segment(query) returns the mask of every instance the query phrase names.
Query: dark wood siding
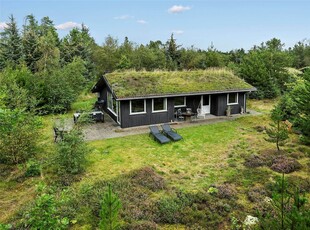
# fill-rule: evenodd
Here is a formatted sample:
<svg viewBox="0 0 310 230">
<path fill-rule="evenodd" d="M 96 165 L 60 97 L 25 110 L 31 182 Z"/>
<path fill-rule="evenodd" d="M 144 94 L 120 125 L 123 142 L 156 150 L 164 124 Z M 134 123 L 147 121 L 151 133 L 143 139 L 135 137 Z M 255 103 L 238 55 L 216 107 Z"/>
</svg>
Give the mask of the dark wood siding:
<svg viewBox="0 0 310 230">
<path fill-rule="evenodd" d="M 167 98 L 167 111 L 163 112 L 152 112 L 152 99 L 146 99 L 146 113 L 142 114 L 130 115 L 130 109 L 129 100 L 121 101 L 120 105 L 121 113 L 121 127 L 124 128 L 138 126 L 156 124 L 170 122 L 175 120 L 174 111 L 175 113 L 174 102 L 174 98 Z M 226 93 L 222 94 L 211 94 L 211 104 L 210 113 L 217 116 L 225 116 L 227 107 L 227 94 Z M 196 113 L 201 99 L 201 95 L 194 96 L 186 96 L 186 106 L 180 108 L 185 111 L 186 108 L 192 108 L 192 111 Z M 237 114 L 241 112 L 241 105 L 246 109 L 244 103 L 244 93 L 238 93 L 238 104 L 234 105 L 230 105 L 231 107 L 231 114 Z M 107 109 L 107 113 L 116 121 L 116 116 Z M 102 99 L 106 100 L 105 98 Z"/>
<path fill-rule="evenodd" d="M 161 112 L 152 112 L 152 99 L 146 99 L 146 113 L 144 114 L 140 114 L 130 115 L 130 104 L 129 100 L 127 101 L 122 101 L 121 104 L 121 127 L 124 128 L 136 126 L 165 123 L 169 122 L 174 120 L 174 103 L 173 98 L 167 98 L 167 111 Z"/>
<path fill-rule="evenodd" d="M 211 113 L 218 116 L 224 116 L 226 115 L 227 103 L 227 94 L 218 94 L 212 96 L 216 96 L 215 102 L 217 109 L 216 107 L 215 113 Z M 231 114 L 237 114 L 241 112 L 241 105 L 245 110 L 244 99 L 244 92 L 239 92 L 238 95 L 238 104 L 232 105 L 230 105 L 231 109 Z"/>
</svg>

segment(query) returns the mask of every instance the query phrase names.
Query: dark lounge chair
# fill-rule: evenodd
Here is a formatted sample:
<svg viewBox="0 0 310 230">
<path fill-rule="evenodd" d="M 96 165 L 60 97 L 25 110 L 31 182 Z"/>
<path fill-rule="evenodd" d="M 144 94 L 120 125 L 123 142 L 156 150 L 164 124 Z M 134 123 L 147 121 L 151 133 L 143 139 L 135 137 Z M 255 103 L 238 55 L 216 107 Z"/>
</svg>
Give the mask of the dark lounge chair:
<svg viewBox="0 0 310 230">
<path fill-rule="evenodd" d="M 179 135 L 175 129 L 171 128 L 169 124 L 164 124 L 162 125 L 163 133 L 165 134 L 174 141 L 178 141 L 182 139 L 182 136 Z"/>
<path fill-rule="evenodd" d="M 157 141 L 162 144 L 164 144 L 170 142 L 170 139 L 166 137 L 166 136 L 161 133 L 157 126 L 149 126 L 150 131 L 150 135 L 152 135 L 156 141 Z"/>
</svg>

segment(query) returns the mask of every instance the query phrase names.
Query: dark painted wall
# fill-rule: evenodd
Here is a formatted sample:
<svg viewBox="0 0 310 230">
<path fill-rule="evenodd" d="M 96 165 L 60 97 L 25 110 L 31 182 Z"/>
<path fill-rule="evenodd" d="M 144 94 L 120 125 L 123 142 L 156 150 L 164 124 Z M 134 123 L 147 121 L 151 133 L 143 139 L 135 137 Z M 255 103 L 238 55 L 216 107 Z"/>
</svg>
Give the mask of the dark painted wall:
<svg viewBox="0 0 310 230">
<path fill-rule="evenodd" d="M 121 122 L 122 120 L 121 127 L 123 128 L 137 126 L 154 124 L 165 123 L 169 122 L 174 120 L 174 102 L 173 98 L 167 98 L 167 111 L 163 112 L 157 112 L 153 113 L 152 110 L 152 99 L 146 99 L 146 112 L 147 113 L 143 114 L 130 115 L 130 105 L 129 101 L 121 101 Z"/>
<path fill-rule="evenodd" d="M 174 98 L 167 98 L 167 111 L 163 112 L 152 113 L 152 99 L 146 99 L 146 113 L 144 114 L 130 115 L 130 110 L 129 101 L 120 101 L 121 117 L 121 126 L 122 128 L 138 126 L 170 122 L 175 120 L 175 116 L 174 114 L 175 110 L 174 105 Z M 227 94 L 226 93 L 222 94 L 211 94 L 211 106 L 210 113 L 217 116 L 225 116 L 227 107 Z M 186 96 L 186 106 L 181 108 L 184 112 L 188 108 L 192 108 L 192 112 L 196 113 L 201 99 L 200 95 L 194 96 Z M 238 96 L 238 104 L 234 105 L 230 105 L 231 109 L 231 114 L 237 114 L 241 112 L 241 105 L 246 113 L 246 105 L 244 105 L 244 97 L 245 93 L 239 91 Z M 104 111 L 109 114 L 111 118 L 117 122 L 117 118 L 107 107 L 107 87 L 104 87 L 100 93 L 100 100 L 105 100 L 104 107 Z"/>
<path fill-rule="evenodd" d="M 224 116 L 226 115 L 227 103 L 227 94 L 225 93 L 226 94 L 222 94 L 212 95 L 217 97 L 215 97 L 213 102 L 211 98 L 211 101 L 214 103 L 212 104 L 216 104 L 216 109 L 211 113 L 217 116 Z M 238 104 L 232 105 L 230 105 L 231 109 L 231 114 L 237 114 L 241 112 L 241 107 L 242 105 L 244 109 L 245 108 L 244 101 L 244 94 L 246 93 L 240 92 L 238 94 Z M 212 110 L 212 106 L 211 104 L 211 108 Z"/>
</svg>

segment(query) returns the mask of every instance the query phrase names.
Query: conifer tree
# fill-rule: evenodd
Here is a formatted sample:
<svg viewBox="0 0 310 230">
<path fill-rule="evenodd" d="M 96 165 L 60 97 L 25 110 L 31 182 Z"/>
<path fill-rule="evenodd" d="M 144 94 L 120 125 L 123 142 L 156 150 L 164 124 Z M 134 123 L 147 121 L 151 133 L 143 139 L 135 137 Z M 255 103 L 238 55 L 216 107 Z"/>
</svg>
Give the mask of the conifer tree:
<svg viewBox="0 0 310 230">
<path fill-rule="evenodd" d="M 40 36 L 39 31 L 39 27 L 38 23 L 33 15 L 28 15 L 25 20 L 25 24 L 23 27 L 23 35 L 22 39 L 23 47 L 23 51 L 25 58 L 26 65 L 27 65 L 30 70 L 34 73 L 36 70 L 35 66 L 36 62 L 40 59 L 41 55 L 41 53 L 39 50 L 39 38 Z"/>
<path fill-rule="evenodd" d="M 17 24 L 12 14 L 9 18 L 9 21 L 4 29 L 4 31 L 0 33 L 0 70 L 4 68 L 8 65 L 12 65 L 15 66 L 19 64 L 21 62 L 22 58 L 22 49 L 21 40 L 18 28 L 17 29 Z"/>
<path fill-rule="evenodd" d="M 99 225 L 99 229 L 102 230 L 115 230 L 120 228 L 119 215 L 119 211 L 121 207 L 121 204 L 119 199 L 116 194 L 115 195 L 112 191 L 111 185 L 109 183 L 107 192 L 105 193 L 103 198 L 101 207 L 100 216 L 101 219 Z"/>
<path fill-rule="evenodd" d="M 273 143 L 276 143 L 277 149 L 279 152 L 280 150 L 280 144 L 283 144 L 288 138 L 288 132 L 287 127 L 282 121 L 283 114 L 282 114 L 281 110 L 277 107 L 275 107 L 272 112 L 271 115 L 272 123 L 270 123 L 270 127 L 266 129 L 266 130 L 268 137 L 266 140 Z"/>
</svg>

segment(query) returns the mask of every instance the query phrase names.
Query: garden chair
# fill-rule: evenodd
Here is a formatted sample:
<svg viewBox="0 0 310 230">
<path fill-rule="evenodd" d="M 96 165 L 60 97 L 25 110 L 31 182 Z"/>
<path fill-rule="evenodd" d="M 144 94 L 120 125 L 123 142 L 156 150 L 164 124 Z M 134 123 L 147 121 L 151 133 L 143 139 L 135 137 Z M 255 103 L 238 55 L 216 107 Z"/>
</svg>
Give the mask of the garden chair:
<svg viewBox="0 0 310 230">
<path fill-rule="evenodd" d="M 150 132 L 149 136 L 150 135 L 152 135 L 154 139 L 160 143 L 160 144 L 164 144 L 170 142 L 170 139 L 166 137 L 166 136 L 161 133 L 157 126 L 149 126 Z"/>
<path fill-rule="evenodd" d="M 169 124 L 164 124 L 162 125 L 163 133 L 166 135 L 171 139 L 174 141 L 178 141 L 182 139 L 182 136 L 179 135 L 175 129 L 171 128 Z"/>
</svg>

